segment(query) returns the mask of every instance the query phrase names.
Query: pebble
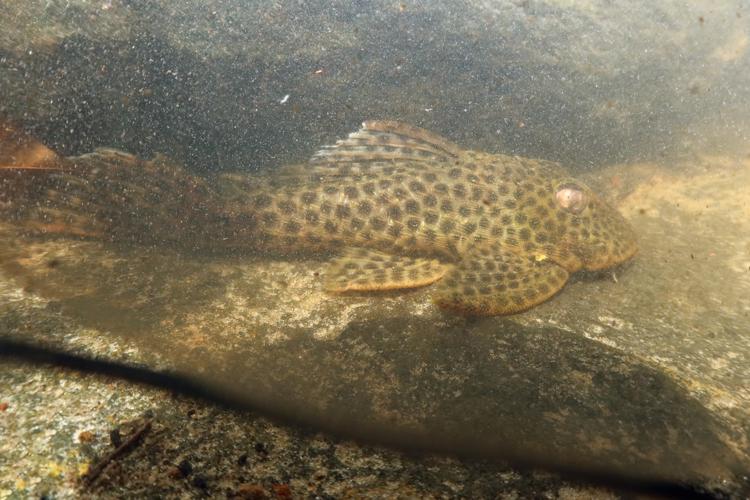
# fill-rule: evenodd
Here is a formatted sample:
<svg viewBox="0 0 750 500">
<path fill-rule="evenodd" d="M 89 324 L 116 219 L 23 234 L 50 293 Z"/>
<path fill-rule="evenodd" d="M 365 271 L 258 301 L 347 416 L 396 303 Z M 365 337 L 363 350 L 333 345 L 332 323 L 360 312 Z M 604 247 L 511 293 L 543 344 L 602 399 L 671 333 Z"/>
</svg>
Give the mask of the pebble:
<svg viewBox="0 0 750 500">
<path fill-rule="evenodd" d="M 264 488 L 260 485 L 256 484 L 250 484 L 246 483 L 239 486 L 236 492 L 236 498 L 247 500 L 265 500 L 269 498 L 268 494 Z"/>
</svg>

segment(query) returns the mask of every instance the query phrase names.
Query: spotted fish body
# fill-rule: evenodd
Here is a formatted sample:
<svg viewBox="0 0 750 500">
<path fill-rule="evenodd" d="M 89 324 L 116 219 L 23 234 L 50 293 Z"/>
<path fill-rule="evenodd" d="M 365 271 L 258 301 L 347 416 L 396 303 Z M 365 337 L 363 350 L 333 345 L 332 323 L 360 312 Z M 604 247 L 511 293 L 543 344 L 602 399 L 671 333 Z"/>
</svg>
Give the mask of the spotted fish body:
<svg viewBox="0 0 750 500">
<path fill-rule="evenodd" d="M 395 122 L 366 122 L 361 129 L 338 143 L 317 153 L 298 181 L 246 191 L 231 203 L 246 222 L 228 227 L 244 226 L 260 249 L 276 252 L 308 250 L 343 253 L 330 270 L 325 287 L 332 291 L 401 289 L 422 286 L 438 281 L 435 299 L 439 305 L 467 314 L 501 314 L 524 310 L 550 297 L 562 287 L 570 274 L 583 268 L 593 270 L 607 268 L 629 259 L 636 251 L 635 236 L 625 219 L 583 184 L 569 177 L 559 165 L 549 162 L 464 150 L 431 132 Z"/>
<path fill-rule="evenodd" d="M 464 150 L 432 132 L 395 122 L 365 122 L 361 129 L 335 145 L 320 150 L 306 167 L 282 171 L 275 179 L 265 180 L 244 176 L 226 176 L 214 187 L 197 180 L 181 183 L 184 199 L 201 208 L 175 226 L 175 234 L 193 229 L 217 245 L 276 253 L 329 253 L 337 255 L 327 272 L 325 288 L 333 292 L 404 289 L 436 284 L 433 296 L 439 306 L 469 315 L 509 314 L 527 309 L 551 297 L 563 287 L 569 275 L 581 269 L 598 270 L 626 261 L 637 252 L 633 231 L 621 215 L 581 183 L 569 177 L 559 165 L 550 162 Z M 154 174 L 144 178 L 145 199 L 160 176 L 171 179 L 169 185 L 188 174 L 168 170 L 170 175 Z M 151 216 L 157 219 L 165 217 L 163 206 Z"/>
</svg>

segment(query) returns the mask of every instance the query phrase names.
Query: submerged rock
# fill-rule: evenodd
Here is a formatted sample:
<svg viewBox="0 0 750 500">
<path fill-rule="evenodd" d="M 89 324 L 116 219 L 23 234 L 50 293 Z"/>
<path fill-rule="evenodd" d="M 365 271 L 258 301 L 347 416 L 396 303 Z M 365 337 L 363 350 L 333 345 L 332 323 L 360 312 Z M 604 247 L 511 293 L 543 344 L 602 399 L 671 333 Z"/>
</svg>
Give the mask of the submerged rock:
<svg viewBox="0 0 750 500">
<path fill-rule="evenodd" d="M 82 241 L 29 239 L 6 230 L 3 234 L 3 331 L 16 337 L 177 370 L 269 409 L 324 429 L 399 445 L 445 449 L 484 457 L 501 449 L 506 457 L 554 463 L 575 455 L 584 464 L 711 485 L 724 479 L 735 485 L 747 467 L 750 400 L 747 388 L 750 347 L 741 326 L 750 310 L 744 235 L 749 233 L 745 187 L 750 180 L 750 162 L 708 157 L 680 167 L 688 174 L 680 178 L 653 164 L 614 168 L 599 172 L 591 181 L 624 190 L 617 203 L 636 229 L 642 252 L 632 264 L 611 274 L 582 276 L 551 301 L 517 316 L 472 321 L 439 312 L 424 291 L 401 295 L 329 296 L 322 291 L 323 262 L 191 254 Z M 59 330 L 61 318 L 74 323 Z"/>
</svg>

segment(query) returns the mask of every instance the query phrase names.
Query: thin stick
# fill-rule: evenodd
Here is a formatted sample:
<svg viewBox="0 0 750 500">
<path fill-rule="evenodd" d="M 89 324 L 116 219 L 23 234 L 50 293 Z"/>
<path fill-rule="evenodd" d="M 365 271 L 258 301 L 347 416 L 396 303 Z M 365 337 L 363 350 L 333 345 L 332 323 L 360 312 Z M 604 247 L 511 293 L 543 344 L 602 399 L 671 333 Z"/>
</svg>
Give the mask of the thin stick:
<svg viewBox="0 0 750 500">
<path fill-rule="evenodd" d="M 117 448 L 102 459 L 85 474 L 84 479 L 85 486 L 91 486 L 111 462 L 128 452 L 131 448 L 135 447 L 141 439 L 151 428 L 152 420 L 148 418 L 145 423 L 134 432 Z"/>
</svg>

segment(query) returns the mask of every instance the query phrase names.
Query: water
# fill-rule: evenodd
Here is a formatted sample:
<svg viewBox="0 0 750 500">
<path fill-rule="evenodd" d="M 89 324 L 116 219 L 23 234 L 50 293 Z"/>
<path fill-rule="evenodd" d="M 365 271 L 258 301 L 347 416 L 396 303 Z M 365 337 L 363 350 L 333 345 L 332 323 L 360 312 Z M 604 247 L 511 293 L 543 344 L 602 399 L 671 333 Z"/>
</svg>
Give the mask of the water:
<svg viewBox="0 0 750 500">
<path fill-rule="evenodd" d="M 223 2 L 13 2 L 0 38 L 0 112 L 10 125 L 65 158 L 86 154 L 98 147 L 118 148 L 147 159 L 160 152 L 194 176 L 231 197 L 269 176 L 278 187 L 294 189 L 285 166 L 302 164 L 320 147 L 353 132 L 364 119 L 393 119 L 431 129 L 464 148 L 561 162 L 630 221 L 638 239 L 639 253 L 631 262 L 595 273 L 574 273 L 560 294 L 525 312 L 501 317 L 466 318 L 440 310 L 430 299 L 438 284 L 405 292 L 333 295 L 323 290 L 332 252 L 314 255 L 295 249 L 251 252 L 216 237 L 209 216 L 189 242 L 181 236 L 181 222 L 174 214 L 196 200 L 185 195 L 185 185 L 167 183 L 152 209 L 142 212 L 134 233 L 111 242 L 17 231 L 45 173 L 6 169 L 0 221 L 0 330 L 3 336 L 173 370 L 316 429 L 408 448 L 514 460 L 517 463 L 567 464 L 656 479 L 680 480 L 736 492 L 747 482 L 750 337 L 745 326 L 750 309 L 747 5 L 698 3 L 614 6 L 596 2 L 229 4 Z M 7 424 L 4 454 L 12 478 L 0 484 L 0 497 L 63 487 L 44 467 L 49 460 L 74 470 L 81 458 L 53 458 L 37 452 L 24 471 L 11 464 L 24 456 L 17 442 L 33 442 L 65 457 L 78 441 L 63 440 L 79 424 L 31 400 L 45 393 L 50 375 L 17 367 L 0 376 L 1 396 L 20 423 L 41 418 L 50 421 L 50 436 L 30 436 L 30 426 Z M 118 213 L 117 200 L 108 194 L 119 179 L 91 182 L 97 200 L 104 200 Z M 104 427 L 102 412 L 79 416 L 80 428 Z M 58 393 L 64 406 L 85 406 L 86 396 Z M 92 458 L 106 450 L 106 440 L 94 441 Z M 137 186 L 147 187 L 153 177 L 136 175 Z"/>
</svg>

